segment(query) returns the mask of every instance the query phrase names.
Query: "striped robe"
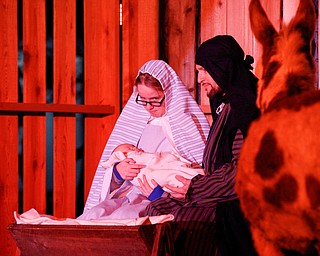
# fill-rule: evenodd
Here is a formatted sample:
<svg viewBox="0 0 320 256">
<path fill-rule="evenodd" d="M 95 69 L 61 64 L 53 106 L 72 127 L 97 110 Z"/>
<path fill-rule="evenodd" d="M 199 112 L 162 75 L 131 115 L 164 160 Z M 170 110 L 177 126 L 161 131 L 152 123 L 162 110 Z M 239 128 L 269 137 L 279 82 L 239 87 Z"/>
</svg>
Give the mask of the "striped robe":
<svg viewBox="0 0 320 256">
<path fill-rule="evenodd" d="M 234 139 L 232 150 L 233 158 L 230 163 L 227 163 L 211 173 L 206 175 L 198 175 L 192 179 L 190 186 L 185 199 L 181 200 L 170 197 L 166 197 L 160 198 L 152 202 L 147 208 L 145 214 L 151 216 L 172 213 L 175 217 L 175 221 L 184 221 L 213 222 L 215 219 L 216 206 L 217 202 L 235 199 L 236 197 L 234 188 L 236 171 L 236 165 L 237 161 L 243 141 L 242 131 L 238 130 Z M 218 134 L 223 128 L 228 119 L 230 112 L 230 105 L 227 104 L 211 129 L 204 155 L 206 154 L 208 150 L 217 150 L 212 148 L 213 147 L 218 144 L 216 140 Z M 209 170 L 208 166 L 204 166 L 205 171 Z"/>
<path fill-rule="evenodd" d="M 164 239 L 169 245 L 166 247 L 171 248 L 171 252 L 180 255 L 220 255 L 217 242 L 223 234 L 217 228 L 216 218 L 217 206 L 224 202 L 231 202 L 225 207 L 229 207 L 227 214 L 231 211 L 231 215 L 237 214 L 237 217 L 231 216 L 231 219 L 235 219 L 241 223 L 237 230 L 241 230 L 240 236 L 245 236 L 250 245 L 244 243 L 244 247 L 250 247 L 248 250 L 252 249 L 251 238 L 243 219 L 235 191 L 235 179 L 237 168 L 237 162 L 243 142 L 243 135 L 239 128 L 235 133 L 235 136 L 231 148 L 233 157 L 231 161 L 226 163 L 219 168 L 210 172 L 205 175 L 199 175 L 193 178 L 189 188 L 185 199 L 181 200 L 170 197 L 165 197 L 157 199 L 147 206 L 145 214 L 149 216 L 167 214 L 172 213 L 175 217 L 175 223 L 165 225 Z M 223 110 L 211 128 L 204 154 L 204 158 L 209 152 L 217 152 L 219 145 L 220 136 L 228 121 L 231 114 L 230 104 L 226 104 Z M 204 161 L 204 166 L 205 170 L 212 170 L 211 166 L 205 166 L 209 163 L 213 165 L 215 154 L 213 154 L 210 161 Z M 230 244 L 232 248 L 237 238 L 233 238 Z M 242 240 L 238 243 L 242 246 Z M 247 248 L 243 249 L 247 252 Z M 248 255 L 252 255 L 250 251 Z"/>
</svg>

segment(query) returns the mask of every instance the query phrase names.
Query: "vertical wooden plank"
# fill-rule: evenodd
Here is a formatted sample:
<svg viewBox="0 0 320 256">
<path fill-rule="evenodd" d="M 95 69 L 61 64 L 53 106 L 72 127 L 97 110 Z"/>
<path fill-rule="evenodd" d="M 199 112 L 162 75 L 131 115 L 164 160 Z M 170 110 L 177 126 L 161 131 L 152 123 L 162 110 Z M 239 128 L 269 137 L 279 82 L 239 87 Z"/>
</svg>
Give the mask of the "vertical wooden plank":
<svg viewBox="0 0 320 256">
<path fill-rule="evenodd" d="M 201 43 L 217 35 L 221 35 L 226 34 L 227 18 L 227 0 L 201 0 L 200 8 L 200 38 Z M 212 122 L 210 106 L 208 98 L 205 91 L 200 87 L 200 106 L 203 111 L 206 115 L 207 118 L 210 123 Z"/>
<path fill-rule="evenodd" d="M 230 0 L 227 5 L 227 18 L 228 16 L 227 25 L 227 34 L 232 35 L 237 41 L 242 48 L 246 56 L 248 54 L 254 57 L 255 62 L 253 63 L 253 67 L 256 67 L 260 54 L 260 49 L 256 42 L 253 34 L 251 28 L 250 20 L 249 5 L 251 0 L 246 0 L 240 1 Z M 262 2 L 266 0 L 263 0 L 260 2 L 270 8 L 270 1 Z M 273 4 L 277 1 L 272 1 Z M 252 71 L 255 72 L 255 69 Z"/>
<path fill-rule="evenodd" d="M 45 5 L 45 1 L 41 0 L 34 0 L 32 1 L 23 1 L 23 41 L 24 63 L 24 72 L 23 101 L 26 103 L 46 103 L 46 97 L 46 36 Z M 24 158 L 23 193 L 23 207 L 24 211 L 34 208 L 40 213 L 44 213 L 46 209 L 46 130 L 45 117 L 41 116 L 25 116 L 23 120 L 23 152 Z"/>
<path fill-rule="evenodd" d="M 119 0 L 108 1 L 102 0 L 97 0 L 93 2 L 90 0 L 84 0 L 84 50 L 85 104 L 109 104 L 115 106 L 115 114 L 104 118 L 98 119 L 89 117 L 85 118 L 85 137 L 84 141 L 85 145 L 84 154 L 85 184 L 85 200 L 86 200 L 98 163 L 107 139 L 112 130 L 120 111 L 120 71 L 119 67 L 120 63 L 119 49 Z"/>
<path fill-rule="evenodd" d="M 0 255 L 14 255 L 16 248 L 14 241 L 7 231 L 8 224 L 14 222 L 13 212 L 18 210 L 18 120 L 17 116 L 0 116 L 0 163 L 0 217 Z M 17 81 L 18 73 L 17 62 L 18 56 L 17 51 L 18 47 L 17 30 L 17 1 L 7 0 L 0 0 L 0 60 L 0 75 L 1 79 L 0 88 L 0 102 L 17 102 L 18 98 L 18 86 Z"/>
<path fill-rule="evenodd" d="M 200 33 L 201 43 L 211 38 L 216 35 L 222 34 L 226 34 L 226 25 L 227 19 L 226 12 L 227 0 L 201 0 L 200 11 Z"/>
<path fill-rule="evenodd" d="M 258 49 L 251 29 L 249 8 L 250 0 L 237 1 L 235 0 L 229 0 L 226 7 L 228 20 L 227 18 L 226 34 L 232 35 L 238 42 L 243 49 L 245 54 L 249 54 L 253 56 L 257 60 L 260 55 L 259 47 Z M 261 0 L 262 5 L 269 17 L 275 28 L 279 28 L 280 20 L 280 5 L 281 0 Z"/>
<path fill-rule="evenodd" d="M 159 58 L 159 5 L 158 0 L 123 0 L 122 3 L 123 16 L 122 35 L 122 106 L 125 105 L 131 94 L 134 83 L 138 70 L 146 61 Z"/>
<path fill-rule="evenodd" d="M 167 1 L 166 18 L 165 25 L 166 23 L 166 46 L 168 53 L 168 61 L 169 63 L 177 73 L 185 84 L 189 91 L 195 96 L 195 62 L 196 28 L 196 0 L 186 0 L 184 1 Z"/>
<path fill-rule="evenodd" d="M 59 104 L 76 104 L 76 68 L 75 64 L 76 56 L 76 4 L 75 0 L 65 0 L 63 1 L 54 1 L 54 59 L 54 79 L 54 103 Z M 66 117 L 54 116 L 54 172 L 53 203 L 54 215 L 58 217 L 75 217 L 76 196 L 76 125 L 74 116 Z"/>
<path fill-rule="evenodd" d="M 233 36 L 238 42 L 243 49 L 244 45 L 244 38 L 246 29 L 245 24 L 245 20 L 249 20 L 249 16 L 245 16 L 246 14 L 245 10 L 248 9 L 248 4 L 249 0 L 245 0 L 241 1 L 231 0 L 233 1 L 228 1 L 227 6 L 227 18 L 228 16 L 227 22 L 226 33 Z"/>
</svg>

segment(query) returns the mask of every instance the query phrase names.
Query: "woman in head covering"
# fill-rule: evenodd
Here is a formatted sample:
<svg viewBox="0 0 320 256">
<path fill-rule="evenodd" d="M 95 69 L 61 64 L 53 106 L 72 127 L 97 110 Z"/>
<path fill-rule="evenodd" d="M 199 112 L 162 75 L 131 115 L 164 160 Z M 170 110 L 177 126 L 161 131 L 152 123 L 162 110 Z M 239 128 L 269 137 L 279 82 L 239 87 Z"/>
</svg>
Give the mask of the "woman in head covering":
<svg viewBox="0 0 320 256">
<path fill-rule="evenodd" d="M 133 93 L 118 119 L 105 147 L 96 172 L 85 207 L 84 214 L 79 218 L 93 218 L 98 215 L 85 215 L 88 211 L 102 202 L 109 201 L 104 207 L 110 212 L 106 213 L 110 218 L 137 217 L 140 210 L 144 208 L 149 202 L 139 189 L 131 185 L 130 181 L 144 165 L 137 165 L 130 159 L 125 159 L 113 167 L 113 172 L 106 172 L 103 163 L 108 160 L 113 150 L 121 144 L 127 143 L 132 144 L 147 152 L 174 152 L 192 163 L 202 164 L 203 152 L 209 129 L 209 125 L 205 116 L 180 79 L 172 68 L 162 60 L 150 60 L 140 68 L 136 80 Z M 127 204 L 127 208 L 133 215 L 127 215 L 118 214 L 117 209 Z M 135 206 L 136 199 L 145 202 Z M 127 197 L 120 197 L 124 191 Z M 112 206 L 109 204 L 112 197 Z"/>
<path fill-rule="evenodd" d="M 246 222 L 242 217 L 237 196 L 234 189 L 238 158 L 243 141 L 247 133 L 250 122 L 258 116 L 259 112 L 255 104 L 257 78 L 251 73 L 253 60 L 252 56 L 244 56 L 243 50 L 232 36 L 224 35 L 214 37 L 201 44 L 196 53 L 196 68 L 198 72 L 198 81 L 207 93 L 209 98 L 214 121 L 210 131 L 205 149 L 203 162 L 205 175 L 198 175 L 191 180 L 181 180 L 186 185 L 182 188 L 166 187 L 174 192 L 168 197 L 162 197 L 150 203 L 146 209 L 146 215 L 159 215 L 171 213 L 179 223 L 175 228 L 173 237 L 177 237 L 175 247 L 180 255 L 186 252 L 191 255 L 214 255 L 217 251 L 217 240 L 221 255 L 250 255 L 255 254 Z M 220 228 L 221 223 L 225 224 L 224 228 Z M 230 230 L 232 234 L 224 235 Z"/>
</svg>

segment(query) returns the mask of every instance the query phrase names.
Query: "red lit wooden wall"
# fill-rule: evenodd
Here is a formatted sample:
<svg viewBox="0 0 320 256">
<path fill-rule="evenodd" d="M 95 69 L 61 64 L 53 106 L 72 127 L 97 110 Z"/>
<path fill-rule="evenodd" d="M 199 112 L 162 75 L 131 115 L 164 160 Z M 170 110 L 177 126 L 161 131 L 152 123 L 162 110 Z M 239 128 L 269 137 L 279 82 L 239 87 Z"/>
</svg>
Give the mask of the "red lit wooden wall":
<svg viewBox="0 0 320 256">
<path fill-rule="evenodd" d="M 18 117 L 15 115 L 1 115 L 0 118 L 0 159 L 1 163 L 0 172 L 0 232 L 1 239 L 0 244 L 0 255 L 14 255 L 15 249 L 15 245 L 6 228 L 8 224 L 13 221 L 13 217 L 12 213 L 18 209 Z M 17 61 L 18 57 L 17 18 L 17 5 L 16 1 L 6 0 L 0 2 L 0 76 L 0 102 L 18 102 L 18 70 Z"/>
<path fill-rule="evenodd" d="M 0 0 L 0 164 L 0 255 L 15 255 L 16 247 L 6 228 L 8 224 L 14 222 L 13 212 L 19 210 L 18 193 L 19 170 L 23 169 L 23 211 L 34 208 L 41 213 L 46 213 L 47 202 L 46 191 L 46 172 L 48 163 L 46 157 L 46 113 L 53 112 L 53 214 L 58 217 L 76 217 L 76 113 L 84 114 L 84 200 L 86 200 L 97 165 L 104 146 L 119 114 L 131 94 L 135 77 L 140 66 L 149 59 L 164 59 L 175 69 L 209 118 L 209 108 L 206 96 L 196 84 L 196 75 L 194 67 L 194 58 L 197 45 L 207 39 L 218 34 L 229 34 L 234 36 L 243 48 L 246 54 L 252 54 L 256 59 L 259 55 L 259 47 L 250 30 L 248 7 L 249 0 L 187 0 L 183 1 L 135 0 L 122 0 L 122 30 L 119 24 L 120 0 L 82 0 L 83 10 L 84 58 L 84 104 L 76 104 L 76 10 L 81 1 L 71 0 L 53 0 L 51 7 L 43 0 Z M 53 104 L 46 104 L 46 53 L 46 8 L 51 8 L 53 13 Z M 283 1 L 283 12 L 286 17 L 295 12 L 297 0 L 260 0 L 273 21 L 275 26 L 279 26 L 281 1 Z M 18 102 L 18 3 L 22 4 L 23 56 L 23 99 Z M 18 115 L 22 115 L 23 129 L 23 162 L 18 164 L 19 137 L 18 124 Z"/>
</svg>

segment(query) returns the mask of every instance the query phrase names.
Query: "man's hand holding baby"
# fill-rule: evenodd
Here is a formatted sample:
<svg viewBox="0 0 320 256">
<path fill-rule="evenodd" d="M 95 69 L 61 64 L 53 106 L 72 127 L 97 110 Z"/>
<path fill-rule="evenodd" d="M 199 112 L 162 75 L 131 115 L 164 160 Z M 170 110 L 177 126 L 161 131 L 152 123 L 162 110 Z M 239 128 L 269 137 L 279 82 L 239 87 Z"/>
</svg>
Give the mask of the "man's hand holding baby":
<svg viewBox="0 0 320 256">
<path fill-rule="evenodd" d="M 181 187 L 175 187 L 168 184 L 165 185 L 164 187 L 165 187 L 170 190 L 171 190 L 170 194 L 172 197 L 179 198 L 185 198 L 187 192 L 191 182 L 191 179 L 188 179 L 180 175 L 177 175 L 174 177 L 184 185 Z"/>
<path fill-rule="evenodd" d="M 164 191 L 163 188 L 153 179 L 151 180 L 152 186 L 149 183 L 146 178 L 146 175 L 143 175 L 143 179 L 142 181 L 139 177 L 138 180 L 140 186 L 138 187 L 145 196 L 147 196 L 151 201 L 160 197 L 165 193 L 173 197 L 178 198 L 185 198 L 187 192 L 192 179 L 188 179 L 180 175 L 177 175 L 174 177 L 184 185 L 181 187 L 177 187 L 167 184 L 163 186 L 164 187 L 170 190 L 171 190 L 170 194 Z M 152 199 L 148 197 L 152 197 Z"/>
</svg>

